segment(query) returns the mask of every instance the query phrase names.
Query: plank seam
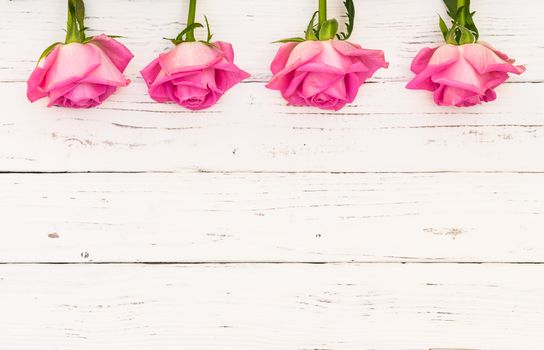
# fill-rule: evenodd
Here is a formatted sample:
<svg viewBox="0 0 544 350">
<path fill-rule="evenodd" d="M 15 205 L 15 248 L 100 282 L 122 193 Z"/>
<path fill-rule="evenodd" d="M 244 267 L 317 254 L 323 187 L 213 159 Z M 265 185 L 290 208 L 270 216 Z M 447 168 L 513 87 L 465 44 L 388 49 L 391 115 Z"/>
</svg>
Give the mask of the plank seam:
<svg viewBox="0 0 544 350">
<path fill-rule="evenodd" d="M 516 174 L 539 175 L 543 175 L 544 171 L 460 171 L 450 170 L 428 171 L 303 171 L 258 171 L 246 170 L 220 171 L 197 169 L 198 170 L 175 171 L 16 171 L 0 171 L 0 175 L 26 175 L 50 175 L 91 174 L 171 174 L 177 174 L 181 175 L 194 174 L 223 174 L 227 175 L 246 174 L 260 174 L 281 175 L 290 174 L 297 175 L 312 174 L 335 175 L 439 175 L 444 174 L 463 175 L 486 174 L 498 174 L 511 175 Z"/>
<path fill-rule="evenodd" d="M 438 264 L 443 265 L 544 265 L 544 261 L 535 262 L 525 261 L 432 261 L 427 261 L 423 260 L 413 261 L 390 261 L 386 260 L 382 261 L 377 260 L 375 261 L 331 261 L 327 262 L 317 261 L 173 261 L 155 262 L 151 261 L 133 262 L 111 261 L 91 262 L 0 262 L 0 266 L 11 265 L 382 265 L 393 265 L 397 264 L 402 265 L 434 265 Z"/>
</svg>

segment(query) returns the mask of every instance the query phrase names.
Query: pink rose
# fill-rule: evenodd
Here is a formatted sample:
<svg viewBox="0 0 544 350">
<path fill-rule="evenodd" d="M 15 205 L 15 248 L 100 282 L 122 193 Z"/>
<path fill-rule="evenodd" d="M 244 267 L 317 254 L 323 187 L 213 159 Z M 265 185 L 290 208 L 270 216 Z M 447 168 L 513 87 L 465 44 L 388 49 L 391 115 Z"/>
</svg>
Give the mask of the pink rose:
<svg viewBox="0 0 544 350">
<path fill-rule="evenodd" d="M 488 44 L 480 42 L 475 44 L 457 45 L 444 45 L 435 49 L 425 48 L 417 55 L 412 64 L 411 70 L 418 75 L 407 85 L 408 89 L 428 90 L 434 92 L 434 100 L 438 105 L 455 106 L 470 106 L 495 100 L 496 96 L 494 89 L 506 81 L 509 77 L 508 73 L 521 74 L 525 71 L 524 66 L 514 66 L 515 60 L 511 59 L 506 55 L 496 50 Z"/>
<path fill-rule="evenodd" d="M 312 106 L 328 110 L 339 110 L 349 103 L 353 102 L 361 85 L 379 69 L 388 67 L 383 51 L 363 49 L 358 45 L 338 40 L 330 40 L 328 41 L 306 41 L 299 43 L 286 43 L 280 49 L 271 65 L 271 70 L 274 75 L 267 87 L 274 90 L 279 90 L 290 105 L 301 106 Z"/>
<path fill-rule="evenodd" d="M 122 73 L 133 57 L 130 51 L 123 45 L 114 39 L 102 34 L 93 38 L 90 42 L 83 44 L 79 43 L 59 44 L 42 60 L 32 73 L 28 81 L 27 97 L 32 102 L 47 96 L 49 97 L 49 106 L 58 106 L 74 108 L 89 108 L 99 105 L 120 87 L 129 85 L 130 81 L 124 77 Z"/>
<path fill-rule="evenodd" d="M 148 86 L 151 98 L 160 103 L 173 102 L 192 110 L 201 110 L 214 105 L 225 92 L 243 80 L 249 77 L 249 74 L 237 67 L 234 63 L 234 54 L 231 44 L 219 41 L 210 45 L 200 42 L 186 42 L 179 44 L 171 50 L 162 54 L 145 68 L 141 73 Z"/>
</svg>

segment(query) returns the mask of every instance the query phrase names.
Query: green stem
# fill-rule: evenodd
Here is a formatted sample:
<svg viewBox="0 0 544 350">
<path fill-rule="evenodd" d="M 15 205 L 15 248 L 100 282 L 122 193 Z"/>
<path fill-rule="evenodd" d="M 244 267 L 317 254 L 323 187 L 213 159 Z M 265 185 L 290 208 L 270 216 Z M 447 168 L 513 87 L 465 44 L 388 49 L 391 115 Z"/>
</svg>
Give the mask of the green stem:
<svg viewBox="0 0 544 350">
<path fill-rule="evenodd" d="M 73 0 L 68 0 L 67 26 L 65 43 L 67 44 L 75 42 L 80 42 L 80 33 L 78 27 L 77 19 L 75 15 L 75 8 Z"/>
<path fill-rule="evenodd" d="M 462 26 L 465 26 L 466 24 L 466 18 L 465 14 L 467 9 L 465 7 L 461 12 L 458 17 L 458 24 Z M 458 10 L 462 8 L 463 7 L 467 6 L 466 2 L 468 1 L 466 0 L 457 0 L 457 8 Z"/>
<path fill-rule="evenodd" d="M 85 18 L 85 6 L 83 0 L 68 0 L 68 15 L 67 28 L 66 43 L 79 42 L 84 42 L 86 38 L 85 33 L 85 26 L 84 22 Z"/>
<path fill-rule="evenodd" d="M 190 0 L 189 11 L 187 23 L 187 27 L 195 23 L 196 11 L 196 6 L 197 0 Z M 188 32 L 186 36 L 186 40 L 189 41 L 194 42 L 195 40 L 194 30 L 192 30 Z"/>
<path fill-rule="evenodd" d="M 319 23 L 321 24 L 327 20 L 327 0 L 319 0 Z"/>
</svg>

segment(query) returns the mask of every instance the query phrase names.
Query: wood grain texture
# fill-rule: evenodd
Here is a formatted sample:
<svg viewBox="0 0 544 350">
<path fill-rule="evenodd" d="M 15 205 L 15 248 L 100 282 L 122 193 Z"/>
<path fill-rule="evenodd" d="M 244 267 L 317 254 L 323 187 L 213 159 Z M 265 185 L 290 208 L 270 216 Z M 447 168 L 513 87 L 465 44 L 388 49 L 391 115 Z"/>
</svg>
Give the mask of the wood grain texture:
<svg viewBox="0 0 544 350">
<path fill-rule="evenodd" d="M 540 350 L 544 344 L 544 305 L 541 297 L 544 290 L 536 276 L 544 275 L 544 265 L 387 265 L 329 264 L 325 265 L 277 265 L 245 266 L 235 265 L 163 266 L 127 265 L 0 266 L 0 303 L 1 309 L 0 348 L 13 350 L 78 349 L 221 349 L 225 350 L 360 349 L 394 350 L 453 349 Z"/>
<path fill-rule="evenodd" d="M 40 1 L 20 0 L 0 2 L 5 19 L 1 22 L 0 63 L 0 92 L 5 110 L 0 127 L 0 171 L 179 171 L 200 169 L 218 171 L 488 171 L 544 171 L 544 161 L 535 150 L 543 148 L 544 74 L 540 60 L 544 49 L 540 21 L 544 14 L 542 6 L 528 0 L 513 4 L 505 0 L 477 2 L 478 20 L 484 37 L 528 66 L 528 72 L 498 89 L 499 101 L 471 109 L 435 107 L 428 93 L 407 91 L 403 86 L 410 79 L 409 62 L 423 46 L 437 45 L 441 42 L 436 13 L 444 9 L 440 0 L 426 1 L 427 6 L 407 6 L 405 1 L 365 1 L 358 4 L 359 14 L 354 39 L 369 48 L 384 48 L 392 64 L 390 70 L 382 70 L 362 89 L 356 102 L 339 113 L 328 113 L 314 109 L 287 107 L 277 92 L 265 90 L 263 82 L 269 79 L 268 65 L 279 45 L 270 44 L 275 38 L 299 34 L 315 4 L 310 1 L 275 1 L 270 3 L 239 0 L 233 2 L 202 1 L 198 8 L 211 19 L 218 38 L 234 40 L 239 65 L 255 75 L 248 82 L 234 88 L 213 109 L 193 114 L 177 106 L 155 104 L 150 100 L 138 71 L 170 44 L 161 37 L 171 35 L 183 25 L 179 20 L 186 9 L 178 0 L 161 1 L 150 9 L 147 1 L 94 1 L 88 5 L 89 25 L 93 29 L 128 36 L 123 40 L 137 55 L 127 72 L 134 84 L 122 90 L 98 109 L 87 111 L 45 109 L 43 101 L 31 106 L 26 100 L 24 83 L 43 47 L 61 36 L 65 13 L 64 1 L 55 1 L 44 7 Z M 17 45 L 24 24 L 35 23 L 27 33 L 27 45 Z M 341 1 L 331 2 L 331 15 L 341 15 Z"/>
<path fill-rule="evenodd" d="M 269 63 L 280 45 L 271 43 L 281 38 L 302 35 L 311 16 L 317 6 L 317 0 L 303 1 L 277 0 L 272 1 L 232 0 L 227 1 L 207 0 L 198 3 L 198 19 L 202 20 L 205 13 L 210 20 L 216 39 L 232 42 L 236 50 L 238 64 L 253 74 L 252 81 L 264 81 L 270 78 Z M 422 47 L 441 44 L 443 39 L 438 27 L 438 13 L 446 15 L 442 0 L 421 0 L 417 6 L 407 4 L 405 0 L 357 0 L 357 15 L 355 29 L 351 40 L 360 43 L 366 47 L 384 50 L 392 64 L 389 70 L 380 70 L 374 81 L 407 81 L 412 75 L 409 70 L 411 60 Z M 88 25 L 91 29 L 90 34 L 104 32 L 126 36 L 122 41 L 137 55 L 128 69 L 129 76 L 136 80 L 141 80 L 138 72 L 157 55 L 172 45 L 162 37 L 176 36 L 184 25 L 188 3 L 176 0 L 162 0 L 151 5 L 147 0 L 93 0 L 87 4 Z M 0 0 L 3 20 L 0 24 L 3 39 L 0 44 L 3 81 L 25 81 L 44 48 L 53 42 L 62 40 L 66 17 L 65 0 L 48 1 L 45 7 L 43 0 Z M 544 8 L 537 2 L 530 0 L 519 0 L 514 3 L 507 0 L 480 0 L 472 6 L 477 12 L 476 18 L 483 40 L 488 41 L 529 67 L 527 74 L 513 80 L 517 82 L 544 81 L 544 73 L 540 58 L 544 55 L 544 39 L 541 34 L 541 19 L 544 15 Z M 329 16 L 342 17 L 345 12 L 341 1 L 329 1 Z M 25 45 L 18 44 L 21 37 L 25 39 Z"/>
<path fill-rule="evenodd" d="M 478 0 L 473 3 L 482 37 L 527 66 L 529 71 L 497 89 L 498 101 L 470 109 L 434 107 L 429 94 L 405 90 L 411 60 L 421 48 L 442 43 L 436 13 L 444 13 L 443 1 L 357 0 L 357 21 L 353 40 L 369 48 L 383 49 L 392 66 L 379 72 L 361 90 L 356 102 L 337 113 L 287 107 L 278 94 L 263 87 L 270 76 L 268 66 L 278 47 L 272 40 L 301 34 L 318 1 L 199 0 L 199 16 L 207 13 L 217 38 L 234 43 L 238 65 L 254 75 L 236 87 L 209 111 L 189 112 L 176 106 L 152 103 L 138 71 L 171 45 L 161 38 L 174 35 L 183 27 L 186 8 L 182 0 L 94 0 L 86 2 L 92 35 L 102 32 L 126 36 L 122 40 L 136 55 L 126 74 L 133 82 L 95 110 L 46 109 L 44 101 L 31 105 L 25 98 L 26 81 L 44 47 L 64 36 L 65 0 L 0 0 L 0 317 L 0 350 L 136 349 L 239 350 L 420 350 L 424 349 L 543 350 L 544 290 L 544 157 L 544 68 L 543 5 L 538 1 Z M 342 15 L 341 0 L 329 2 L 331 16 Z"/>
<path fill-rule="evenodd" d="M 0 171 L 173 171 L 204 170 L 209 171 L 328 172 L 483 171 L 515 171 L 544 172 L 544 159 L 537 150 L 544 149 L 544 105 L 542 84 L 509 84 L 501 88 L 502 98 L 496 103 L 468 110 L 444 109 L 425 103 L 425 96 L 406 90 L 401 83 L 368 84 L 361 91 L 367 98 L 337 114 L 318 112 L 314 110 L 285 107 L 278 97 L 261 84 L 244 84 L 235 88 L 218 106 L 204 113 L 189 113 L 173 105 L 138 104 L 134 91 L 125 90 L 97 110 L 81 111 L 50 109 L 26 103 L 22 84 L 0 84 L 0 89 L 6 97 L 9 113 L 3 116 L 0 128 Z M 389 93 L 399 98 L 396 103 L 388 103 Z"/>
<path fill-rule="evenodd" d="M 3 214 L 0 251 L 0 262 L 205 262 L 210 261 L 231 262 L 302 261 L 325 262 L 339 261 L 438 262 L 544 262 L 544 237 L 541 232 L 544 219 L 544 174 L 200 174 L 120 174 L 0 175 L 0 210 Z"/>
</svg>

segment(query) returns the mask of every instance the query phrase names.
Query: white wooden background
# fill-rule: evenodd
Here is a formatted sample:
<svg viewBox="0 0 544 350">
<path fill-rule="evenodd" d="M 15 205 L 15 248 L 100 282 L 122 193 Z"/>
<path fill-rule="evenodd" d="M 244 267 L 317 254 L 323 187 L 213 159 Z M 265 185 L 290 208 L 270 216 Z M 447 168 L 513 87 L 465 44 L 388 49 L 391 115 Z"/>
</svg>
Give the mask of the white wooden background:
<svg viewBox="0 0 544 350">
<path fill-rule="evenodd" d="M 527 65 L 528 71 L 498 89 L 499 101 L 470 109 L 435 107 L 428 93 L 405 90 L 411 60 L 420 48 L 441 43 L 436 13 L 444 13 L 441 0 L 356 0 L 358 14 L 354 39 L 366 47 L 383 49 L 392 64 L 363 87 L 356 102 L 338 113 L 287 107 L 276 92 L 263 88 L 270 76 L 268 65 L 278 47 L 270 41 L 300 34 L 318 1 L 199 0 L 199 14 L 207 13 L 218 39 L 234 42 L 238 64 L 254 76 L 228 93 L 215 108 L 197 113 L 151 102 L 138 71 L 170 44 L 160 38 L 176 34 L 183 25 L 187 4 L 178 0 L 87 0 L 88 24 L 94 31 L 127 36 L 122 41 L 137 55 L 126 73 L 134 82 L 95 110 L 46 109 L 44 101 L 31 105 L 25 98 L 26 80 L 43 48 L 63 37 L 65 0 L 0 0 L 0 349 L 179 349 L 416 350 L 426 349 L 544 350 L 544 153 L 544 5 L 534 0 L 474 0 L 473 5 L 483 38 Z M 330 0 L 330 15 L 342 15 L 341 1 Z"/>
</svg>

